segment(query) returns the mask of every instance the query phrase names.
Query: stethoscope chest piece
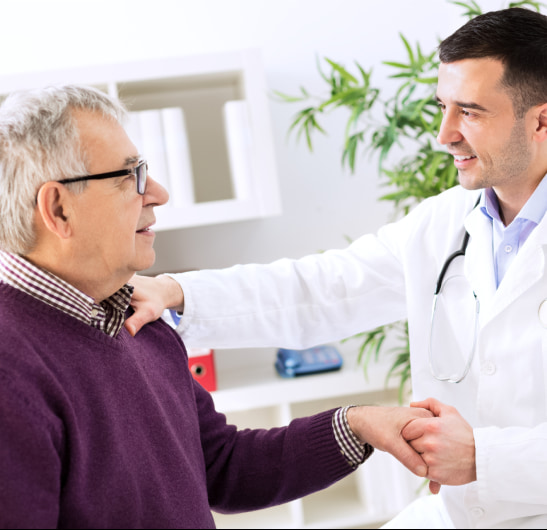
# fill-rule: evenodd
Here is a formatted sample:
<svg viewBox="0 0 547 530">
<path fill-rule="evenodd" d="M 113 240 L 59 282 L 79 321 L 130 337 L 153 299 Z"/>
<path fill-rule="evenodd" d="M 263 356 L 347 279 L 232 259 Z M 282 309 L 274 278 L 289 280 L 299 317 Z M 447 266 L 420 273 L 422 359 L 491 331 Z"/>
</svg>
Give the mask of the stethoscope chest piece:
<svg viewBox="0 0 547 530">
<path fill-rule="evenodd" d="M 543 327 L 547 328 L 547 299 L 546 299 L 541 302 L 541 303 L 538 310 L 538 315 L 540 322 Z"/>
</svg>

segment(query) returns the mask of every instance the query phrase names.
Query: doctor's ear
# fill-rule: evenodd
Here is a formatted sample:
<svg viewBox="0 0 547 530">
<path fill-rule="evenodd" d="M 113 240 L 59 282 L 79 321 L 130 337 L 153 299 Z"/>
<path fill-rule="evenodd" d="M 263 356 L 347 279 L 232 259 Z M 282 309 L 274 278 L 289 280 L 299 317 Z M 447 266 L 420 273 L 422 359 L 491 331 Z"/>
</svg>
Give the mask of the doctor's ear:
<svg viewBox="0 0 547 530">
<path fill-rule="evenodd" d="M 69 238 L 72 233 L 70 218 L 71 203 L 68 192 L 64 186 L 54 181 L 44 183 L 37 194 L 37 215 L 45 229 L 63 239 Z"/>
<path fill-rule="evenodd" d="M 537 115 L 538 123 L 536 133 L 541 135 L 540 140 L 543 141 L 547 140 L 547 103 L 544 104 L 539 106 L 538 105 L 537 110 L 538 114 Z"/>
</svg>

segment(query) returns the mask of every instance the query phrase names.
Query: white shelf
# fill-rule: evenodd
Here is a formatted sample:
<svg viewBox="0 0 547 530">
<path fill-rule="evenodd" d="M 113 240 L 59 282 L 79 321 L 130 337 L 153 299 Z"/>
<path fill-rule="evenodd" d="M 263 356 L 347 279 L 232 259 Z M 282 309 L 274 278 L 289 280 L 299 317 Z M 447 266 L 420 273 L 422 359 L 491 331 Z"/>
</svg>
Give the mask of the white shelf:
<svg viewBox="0 0 547 530">
<path fill-rule="evenodd" d="M 368 382 L 365 378 L 362 367 L 357 364 L 357 356 L 350 353 L 344 355 L 344 365 L 340 371 L 288 379 L 281 378 L 274 369 L 275 350 L 216 351 L 215 361 L 217 365 L 218 390 L 212 394 L 217 408 L 225 412 L 248 410 L 251 402 L 254 408 L 276 406 L 283 403 L 295 403 L 320 400 L 326 397 L 337 398 L 352 395 L 370 396 L 374 394 L 382 394 L 382 400 L 385 402 L 387 390 L 391 397 L 395 397 L 395 383 L 385 386 L 385 378 L 388 368 L 387 364 L 374 364 L 370 366 Z"/>
<path fill-rule="evenodd" d="M 0 77 L 0 97 L 14 90 L 29 89 L 55 84 L 85 84 L 95 86 L 115 97 L 119 97 L 132 112 L 153 111 L 170 108 L 183 109 L 185 134 L 181 134 L 185 145 L 177 154 L 185 153 L 188 159 L 181 174 L 156 176 L 174 194 L 181 188 L 193 190 L 193 198 L 183 207 L 173 200 L 164 207 L 156 209 L 157 221 L 154 230 L 167 230 L 261 218 L 281 214 L 281 202 L 277 176 L 267 90 L 259 50 L 250 49 L 238 51 L 146 61 L 12 75 Z M 159 138 L 162 149 L 173 149 L 172 144 Z M 176 178 L 185 179 L 183 186 L 170 184 Z M 162 164 L 150 167 L 151 177 Z"/>
<path fill-rule="evenodd" d="M 354 476 L 349 476 L 328 489 L 311 495 L 303 499 L 303 509 L 305 514 L 304 523 L 304 528 L 332 528 L 334 527 L 345 528 L 357 526 L 370 522 L 378 522 L 371 518 L 367 517 L 363 506 L 359 497 Z"/>
</svg>

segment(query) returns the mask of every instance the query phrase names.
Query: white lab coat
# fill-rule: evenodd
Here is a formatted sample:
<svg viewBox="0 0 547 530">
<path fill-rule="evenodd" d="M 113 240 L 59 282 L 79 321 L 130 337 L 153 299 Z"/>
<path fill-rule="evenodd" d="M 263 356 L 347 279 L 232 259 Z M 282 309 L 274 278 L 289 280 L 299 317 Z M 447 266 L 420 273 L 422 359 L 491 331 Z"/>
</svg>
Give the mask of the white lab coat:
<svg viewBox="0 0 547 530">
<path fill-rule="evenodd" d="M 267 346 L 303 348 L 322 343 L 335 341 L 384 324 L 407 318 L 409 322 L 413 399 L 432 397 L 454 406 L 473 427 L 476 446 L 477 481 L 468 485 L 440 489 L 445 505 L 456 527 L 497 528 L 547 528 L 547 330 L 540 322 L 538 308 L 547 295 L 545 256 L 547 245 L 547 218 L 532 232 L 496 291 L 493 269 L 491 224 L 475 204 L 478 194 L 456 187 L 419 205 L 404 220 L 384 226 L 376 235 L 365 235 L 343 250 L 335 250 L 297 260 L 281 260 L 268 265 L 236 266 L 226 270 L 193 272 L 177 276 L 185 294 L 185 312 L 178 329 L 188 345 L 222 348 Z M 440 382 L 432 377 L 428 361 L 428 350 L 432 297 L 439 272 L 446 258 L 461 246 L 465 226 L 471 236 L 462 268 L 480 302 L 480 326 L 477 351 L 469 375 L 459 384 Z M 466 329 L 454 329 L 455 337 L 474 332 L 467 323 Z M 455 318 L 452 324 L 457 328 L 462 320 Z"/>
</svg>

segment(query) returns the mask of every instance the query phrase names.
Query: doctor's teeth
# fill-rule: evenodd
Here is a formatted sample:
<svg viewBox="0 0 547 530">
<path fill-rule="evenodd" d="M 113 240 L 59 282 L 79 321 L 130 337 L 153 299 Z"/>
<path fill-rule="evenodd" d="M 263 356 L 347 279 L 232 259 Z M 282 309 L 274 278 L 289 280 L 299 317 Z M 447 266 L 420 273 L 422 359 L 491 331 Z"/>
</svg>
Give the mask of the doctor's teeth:
<svg viewBox="0 0 547 530">
<path fill-rule="evenodd" d="M 458 156 L 454 155 L 454 158 L 458 161 L 468 160 L 476 157 L 472 156 Z"/>
</svg>

